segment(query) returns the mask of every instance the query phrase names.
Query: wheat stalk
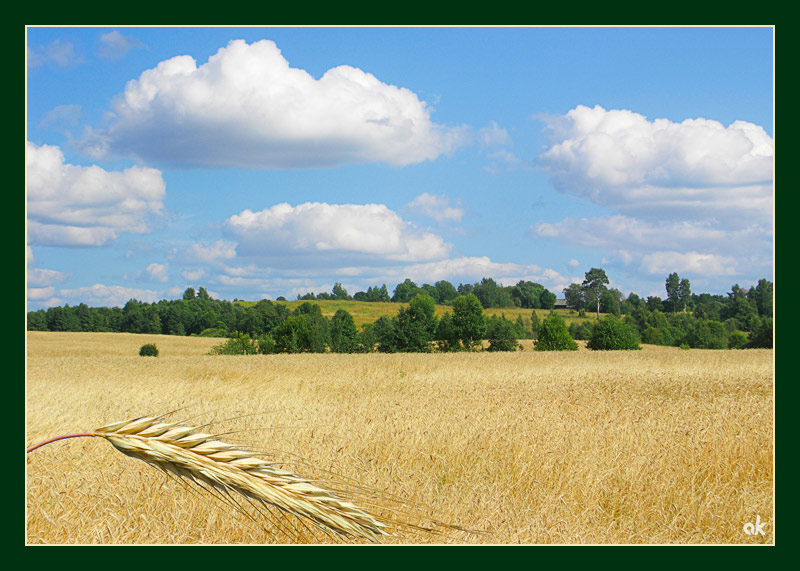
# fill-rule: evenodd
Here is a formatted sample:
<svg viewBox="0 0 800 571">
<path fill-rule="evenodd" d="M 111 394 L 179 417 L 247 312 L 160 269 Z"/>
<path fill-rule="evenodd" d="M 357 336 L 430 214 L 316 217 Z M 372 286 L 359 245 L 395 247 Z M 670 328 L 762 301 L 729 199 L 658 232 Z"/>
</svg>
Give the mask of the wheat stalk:
<svg viewBox="0 0 800 571">
<path fill-rule="evenodd" d="M 143 461 L 164 471 L 216 492 L 225 499 L 237 494 L 257 504 L 278 508 L 282 513 L 289 514 L 310 522 L 324 531 L 343 538 L 354 538 L 374 542 L 390 534 L 388 526 L 347 500 L 296 475 L 257 457 L 256 453 L 245 448 L 220 441 L 217 436 L 202 432 L 196 427 L 162 421 L 164 417 L 144 417 L 107 424 L 90 432 L 60 436 L 46 440 L 28 448 L 27 453 L 54 441 L 78 437 L 99 437 L 105 439 L 123 454 Z"/>
</svg>

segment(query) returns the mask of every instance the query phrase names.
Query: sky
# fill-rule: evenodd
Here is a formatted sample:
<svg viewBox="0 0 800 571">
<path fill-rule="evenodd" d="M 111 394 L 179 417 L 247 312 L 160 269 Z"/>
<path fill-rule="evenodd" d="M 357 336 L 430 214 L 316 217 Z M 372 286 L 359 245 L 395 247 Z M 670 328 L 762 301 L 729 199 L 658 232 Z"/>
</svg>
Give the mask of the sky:
<svg viewBox="0 0 800 571">
<path fill-rule="evenodd" d="M 29 27 L 26 31 L 26 281 L 28 310 L 61 305 L 122 306 L 131 298 L 147 302 L 179 298 L 187 287 L 205 287 L 213 298 L 255 300 L 328 292 L 339 282 L 351 294 L 386 284 L 390 292 L 408 277 L 420 285 L 446 279 L 457 286 L 490 277 L 505 286 L 526 280 L 540 283 L 561 298 L 568 284 L 582 281 L 590 268 L 602 268 L 621 293 L 666 298 L 665 279 L 673 271 L 690 280 L 693 293 L 726 294 L 735 282 L 746 288 L 774 275 L 774 29 L 769 27 L 707 28 L 471 27 L 467 28 L 217 27 Z"/>
</svg>

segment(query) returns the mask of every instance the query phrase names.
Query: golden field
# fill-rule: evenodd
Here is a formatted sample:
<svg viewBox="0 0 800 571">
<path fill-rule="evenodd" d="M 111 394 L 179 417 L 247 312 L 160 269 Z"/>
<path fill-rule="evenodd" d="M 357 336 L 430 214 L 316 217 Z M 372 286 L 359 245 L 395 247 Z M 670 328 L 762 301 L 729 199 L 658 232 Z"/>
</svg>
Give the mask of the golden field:
<svg viewBox="0 0 800 571">
<path fill-rule="evenodd" d="M 385 543 L 596 544 L 729 544 L 774 543 L 774 371 L 772 350 L 710 351 L 644 346 L 643 351 L 535 353 L 529 343 L 517 353 L 218 356 L 206 354 L 219 339 L 120 334 L 28 332 L 27 337 L 26 446 L 56 435 L 88 431 L 113 421 L 180 410 L 170 417 L 194 425 L 213 422 L 209 430 L 288 462 L 301 475 L 362 488 L 354 497 L 367 499 L 373 490 L 400 499 L 368 498 L 370 510 L 397 508 L 396 519 L 434 519 L 477 532 L 450 529 L 441 534 L 401 532 Z M 250 518 L 217 499 L 122 454 L 100 438 L 80 438 L 53 443 L 26 455 L 26 544 L 90 544 L 281 543 L 331 540 L 303 531 L 278 531 L 264 518 Z M 162 354 L 156 358 L 138 357 L 139 346 L 155 341 Z M 765 536 L 744 534 L 744 524 L 761 519 Z"/>
</svg>

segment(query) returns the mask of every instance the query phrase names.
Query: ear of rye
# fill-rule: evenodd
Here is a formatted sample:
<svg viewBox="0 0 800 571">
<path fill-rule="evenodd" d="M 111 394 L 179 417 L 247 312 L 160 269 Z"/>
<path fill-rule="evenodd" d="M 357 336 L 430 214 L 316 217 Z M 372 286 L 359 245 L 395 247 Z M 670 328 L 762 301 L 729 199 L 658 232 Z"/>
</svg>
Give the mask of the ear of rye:
<svg viewBox="0 0 800 571">
<path fill-rule="evenodd" d="M 390 535 L 385 525 L 352 503 L 292 473 L 279 468 L 261 459 L 252 451 L 218 440 L 216 436 L 201 432 L 195 428 L 173 423 L 163 423 L 159 417 L 146 417 L 108 424 L 93 431 L 91 435 L 106 439 L 120 452 L 148 463 L 174 475 L 211 487 L 225 494 L 236 493 L 252 500 L 273 506 L 295 516 L 309 520 L 329 531 L 344 536 L 376 542 L 383 536 Z"/>
</svg>

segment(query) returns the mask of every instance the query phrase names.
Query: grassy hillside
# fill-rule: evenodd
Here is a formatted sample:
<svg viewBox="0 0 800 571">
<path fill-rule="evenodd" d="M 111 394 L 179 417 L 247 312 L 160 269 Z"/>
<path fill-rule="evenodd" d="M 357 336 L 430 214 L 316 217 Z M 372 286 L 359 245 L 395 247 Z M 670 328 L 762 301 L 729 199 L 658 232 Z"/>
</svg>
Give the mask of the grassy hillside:
<svg viewBox="0 0 800 571">
<path fill-rule="evenodd" d="M 391 317 L 395 316 L 401 307 L 408 306 L 404 303 L 378 302 L 365 302 L 334 300 L 314 300 L 308 302 L 320 306 L 323 316 L 330 318 L 340 309 L 346 310 L 353 316 L 356 326 L 360 328 L 364 323 L 372 323 L 382 316 Z M 518 308 L 490 308 L 485 310 L 486 315 L 495 316 L 503 315 L 512 321 L 521 315 L 524 321 L 529 321 L 533 310 Z M 593 314 L 587 313 L 587 318 L 579 318 L 576 312 L 569 310 L 556 310 L 563 317 L 568 325 L 574 321 L 581 321 L 587 319 L 594 319 Z M 299 305 L 307 302 L 295 300 L 286 302 L 274 302 L 286 305 L 291 311 Z M 451 306 L 441 305 L 436 305 L 436 311 L 439 316 L 452 311 Z M 542 309 L 536 311 L 540 319 L 546 317 L 551 311 Z M 238 301 L 239 304 L 246 307 L 253 305 L 257 302 Z"/>
</svg>

